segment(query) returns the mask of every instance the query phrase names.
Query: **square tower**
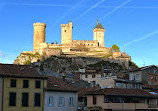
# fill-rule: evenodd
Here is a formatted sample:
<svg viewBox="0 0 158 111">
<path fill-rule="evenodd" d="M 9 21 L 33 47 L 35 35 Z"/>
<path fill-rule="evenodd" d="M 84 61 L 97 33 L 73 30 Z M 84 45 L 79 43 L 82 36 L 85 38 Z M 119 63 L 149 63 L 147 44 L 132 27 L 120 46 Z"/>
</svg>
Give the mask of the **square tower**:
<svg viewBox="0 0 158 111">
<path fill-rule="evenodd" d="M 99 22 L 98 24 L 98 20 L 97 20 L 97 24 L 93 30 L 94 38 L 94 40 L 98 41 L 98 46 L 100 47 L 104 47 L 104 34 L 105 30 L 101 24 Z"/>
<path fill-rule="evenodd" d="M 72 41 L 72 30 L 73 26 L 71 20 L 70 20 L 69 24 L 61 24 L 61 44 L 64 45 L 71 45 Z"/>
</svg>

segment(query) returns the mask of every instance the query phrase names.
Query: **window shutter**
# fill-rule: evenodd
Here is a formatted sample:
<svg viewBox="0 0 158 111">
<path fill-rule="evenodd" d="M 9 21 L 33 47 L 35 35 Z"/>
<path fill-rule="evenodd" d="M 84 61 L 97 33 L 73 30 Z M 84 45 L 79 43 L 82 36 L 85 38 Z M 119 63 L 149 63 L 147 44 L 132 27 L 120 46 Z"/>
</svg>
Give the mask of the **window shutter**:
<svg viewBox="0 0 158 111">
<path fill-rule="evenodd" d="M 95 94 L 94 96 L 93 94 L 93 104 L 95 105 L 97 103 L 96 99 L 97 99 Z"/>
</svg>

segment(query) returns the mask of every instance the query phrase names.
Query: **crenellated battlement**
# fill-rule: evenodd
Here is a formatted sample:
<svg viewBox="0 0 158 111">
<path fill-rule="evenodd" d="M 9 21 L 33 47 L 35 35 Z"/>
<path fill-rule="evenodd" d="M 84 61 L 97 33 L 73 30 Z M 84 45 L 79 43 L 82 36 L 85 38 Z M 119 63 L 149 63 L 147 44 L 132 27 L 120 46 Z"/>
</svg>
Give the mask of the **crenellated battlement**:
<svg viewBox="0 0 158 111">
<path fill-rule="evenodd" d="M 72 40 L 72 42 L 85 42 L 94 43 L 98 41 L 94 40 Z"/>
<path fill-rule="evenodd" d="M 61 24 L 61 27 L 69 27 L 69 24 Z"/>
<path fill-rule="evenodd" d="M 35 23 L 33 24 L 34 28 L 36 26 L 41 26 L 46 27 L 46 24 L 44 23 Z"/>
</svg>

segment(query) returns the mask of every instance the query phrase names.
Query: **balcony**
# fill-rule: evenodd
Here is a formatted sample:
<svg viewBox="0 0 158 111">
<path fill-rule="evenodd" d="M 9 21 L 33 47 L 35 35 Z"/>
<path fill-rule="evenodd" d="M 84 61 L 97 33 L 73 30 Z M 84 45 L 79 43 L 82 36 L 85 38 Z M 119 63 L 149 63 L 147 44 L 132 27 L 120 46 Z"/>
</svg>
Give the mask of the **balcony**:
<svg viewBox="0 0 158 111">
<path fill-rule="evenodd" d="M 147 109 L 148 107 L 147 103 L 107 103 L 108 105 L 108 109 Z"/>
<path fill-rule="evenodd" d="M 148 104 L 146 103 L 104 103 L 102 104 L 89 106 L 87 107 L 92 107 L 90 108 L 97 106 L 101 107 L 103 109 L 118 109 L 116 110 L 121 109 L 148 109 Z"/>
</svg>

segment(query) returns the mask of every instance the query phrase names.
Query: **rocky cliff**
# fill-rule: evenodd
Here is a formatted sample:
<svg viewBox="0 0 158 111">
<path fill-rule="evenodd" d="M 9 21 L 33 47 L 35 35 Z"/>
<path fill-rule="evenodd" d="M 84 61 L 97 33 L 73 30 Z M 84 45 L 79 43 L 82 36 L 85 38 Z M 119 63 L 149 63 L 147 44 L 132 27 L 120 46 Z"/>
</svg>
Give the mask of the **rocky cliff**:
<svg viewBox="0 0 158 111">
<path fill-rule="evenodd" d="M 46 69 L 50 68 L 48 69 L 52 70 L 57 73 L 66 73 L 66 74 L 78 71 L 80 69 L 78 68 L 93 67 L 100 67 L 100 69 L 102 65 L 106 67 L 107 66 L 114 69 L 114 70 L 118 71 L 124 69 L 122 66 L 117 63 L 112 62 L 104 60 L 101 58 L 85 57 L 70 57 L 72 58 L 60 57 L 53 56 L 49 58 L 48 58 L 45 60 L 34 63 L 31 65 L 34 67 L 40 72 L 43 72 L 44 74 L 51 73 Z"/>
</svg>

